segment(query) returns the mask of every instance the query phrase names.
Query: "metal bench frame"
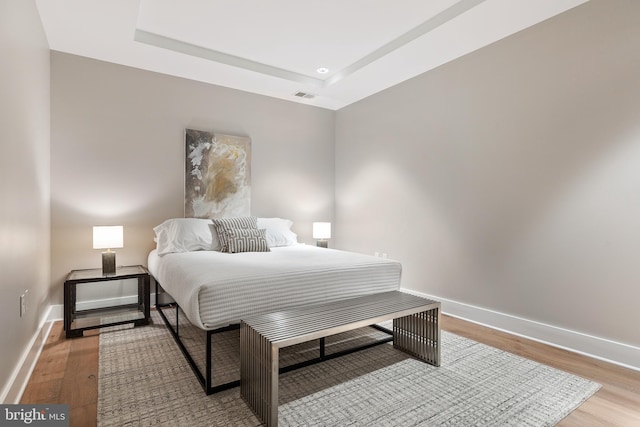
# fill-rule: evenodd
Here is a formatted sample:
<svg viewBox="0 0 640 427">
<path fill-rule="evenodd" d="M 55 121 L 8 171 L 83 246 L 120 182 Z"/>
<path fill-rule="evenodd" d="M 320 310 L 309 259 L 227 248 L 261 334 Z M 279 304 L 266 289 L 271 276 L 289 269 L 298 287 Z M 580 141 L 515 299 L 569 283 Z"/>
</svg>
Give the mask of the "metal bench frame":
<svg viewBox="0 0 640 427">
<path fill-rule="evenodd" d="M 276 427 L 278 423 L 278 409 L 279 349 L 297 344 L 360 328 L 384 321 L 393 320 L 393 337 L 394 347 L 434 366 L 440 366 L 440 302 L 434 301 L 397 291 L 392 291 L 328 303 L 304 306 L 268 314 L 254 316 L 241 320 L 240 340 L 241 362 L 241 395 L 257 416 L 269 427 Z"/>
<path fill-rule="evenodd" d="M 212 330 L 202 330 L 206 333 L 205 352 L 205 369 L 203 373 L 180 337 L 179 306 L 176 302 L 160 303 L 159 293 L 161 286 L 157 280 L 151 276 L 155 283 L 156 301 L 155 307 L 163 320 L 206 394 L 209 395 L 232 388 L 240 386 L 240 379 L 220 384 L 214 385 L 212 358 L 213 350 L 212 337 L 216 334 L 239 329 L 241 324 L 236 324 Z M 317 358 L 279 368 L 279 373 L 283 373 L 318 363 L 389 342 L 393 340 L 393 332 L 386 328 L 374 324 L 370 326 L 391 336 L 367 344 L 332 353 L 326 354 L 324 337 L 319 338 L 319 353 Z M 175 328 L 168 318 L 175 309 Z M 162 294 L 171 296 L 163 289 Z"/>
</svg>

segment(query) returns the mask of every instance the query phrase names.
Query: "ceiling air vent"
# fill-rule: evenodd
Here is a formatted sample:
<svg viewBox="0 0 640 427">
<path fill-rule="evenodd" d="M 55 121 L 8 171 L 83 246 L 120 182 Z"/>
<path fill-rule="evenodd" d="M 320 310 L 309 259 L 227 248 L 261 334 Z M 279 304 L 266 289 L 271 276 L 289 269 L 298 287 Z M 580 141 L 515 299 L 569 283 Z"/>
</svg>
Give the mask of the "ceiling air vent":
<svg viewBox="0 0 640 427">
<path fill-rule="evenodd" d="M 311 99 L 315 97 L 315 95 L 313 94 L 300 91 L 294 94 L 294 96 L 303 98 L 307 99 Z"/>
</svg>

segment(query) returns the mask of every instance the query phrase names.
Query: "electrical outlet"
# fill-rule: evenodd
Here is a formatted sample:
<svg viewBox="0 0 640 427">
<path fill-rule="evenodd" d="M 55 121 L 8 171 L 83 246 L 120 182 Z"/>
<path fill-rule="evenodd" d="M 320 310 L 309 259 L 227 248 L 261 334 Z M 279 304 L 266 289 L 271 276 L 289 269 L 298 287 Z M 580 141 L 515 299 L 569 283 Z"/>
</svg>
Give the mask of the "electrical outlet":
<svg viewBox="0 0 640 427">
<path fill-rule="evenodd" d="M 24 290 L 26 291 L 20 296 L 20 317 L 24 316 L 28 310 L 28 290 Z"/>
</svg>

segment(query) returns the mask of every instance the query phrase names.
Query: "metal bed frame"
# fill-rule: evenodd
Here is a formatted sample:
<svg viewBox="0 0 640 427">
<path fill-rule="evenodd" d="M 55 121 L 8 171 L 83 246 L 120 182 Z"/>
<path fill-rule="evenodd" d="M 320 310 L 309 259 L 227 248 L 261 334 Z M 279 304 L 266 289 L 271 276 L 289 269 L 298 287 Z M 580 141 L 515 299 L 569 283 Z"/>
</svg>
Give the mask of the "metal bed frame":
<svg viewBox="0 0 640 427">
<path fill-rule="evenodd" d="M 213 386 L 212 365 L 212 339 L 213 335 L 233 330 L 240 330 L 240 324 L 235 324 L 211 330 L 202 330 L 206 332 L 205 355 L 205 373 L 201 372 L 194 359 L 180 337 L 179 320 L 179 312 L 180 308 L 177 302 L 159 303 L 159 290 L 161 286 L 155 278 L 151 276 L 155 283 L 156 301 L 155 307 L 174 339 L 207 395 L 209 395 L 232 388 L 240 386 L 240 379 Z M 393 330 L 375 324 L 369 326 L 391 336 L 366 344 L 328 354 L 325 351 L 325 338 L 319 338 L 319 353 L 318 357 L 301 362 L 279 368 L 280 374 L 315 364 L 393 341 Z M 169 311 L 175 309 L 175 329 L 163 310 Z M 165 290 L 163 293 L 170 296 Z"/>
</svg>

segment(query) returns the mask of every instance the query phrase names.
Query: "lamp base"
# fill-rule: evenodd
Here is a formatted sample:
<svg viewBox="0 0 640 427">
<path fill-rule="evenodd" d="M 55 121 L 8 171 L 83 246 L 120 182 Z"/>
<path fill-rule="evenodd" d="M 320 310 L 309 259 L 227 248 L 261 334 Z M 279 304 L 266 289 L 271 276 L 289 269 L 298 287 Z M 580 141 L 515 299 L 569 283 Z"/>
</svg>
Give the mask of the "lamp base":
<svg viewBox="0 0 640 427">
<path fill-rule="evenodd" d="M 317 247 L 328 248 L 328 241 L 326 240 L 318 240 L 317 243 Z"/>
<path fill-rule="evenodd" d="M 116 273 L 116 253 L 112 251 L 107 252 L 102 252 L 102 269 L 103 275 L 112 275 Z"/>
</svg>

